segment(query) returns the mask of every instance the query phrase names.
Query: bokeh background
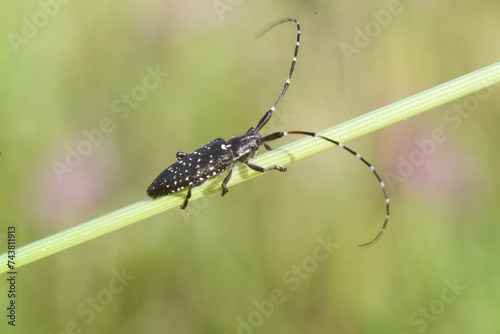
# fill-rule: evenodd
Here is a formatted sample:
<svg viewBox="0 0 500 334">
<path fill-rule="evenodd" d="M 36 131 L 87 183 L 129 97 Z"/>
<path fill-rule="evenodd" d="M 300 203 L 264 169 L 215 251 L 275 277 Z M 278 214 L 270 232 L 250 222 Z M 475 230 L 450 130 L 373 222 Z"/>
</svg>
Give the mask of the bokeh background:
<svg viewBox="0 0 500 334">
<path fill-rule="evenodd" d="M 387 232 L 377 245 L 363 250 L 355 245 L 369 240 L 378 232 L 385 212 L 379 187 L 366 167 L 338 148 L 291 165 L 286 174 L 271 173 L 231 188 L 227 197 L 214 196 L 191 203 L 188 211 L 172 210 L 19 269 L 17 323 L 15 330 L 5 324 L 5 310 L 0 317 L 1 332 L 10 330 L 21 333 L 441 333 L 491 333 L 500 331 L 499 241 L 499 125 L 500 89 L 497 85 L 478 96 L 466 97 L 348 143 L 375 165 L 388 184 L 392 215 Z M 298 61 L 292 84 L 268 130 L 321 130 L 499 61 L 500 2 L 494 0 L 462 1 L 245 1 L 234 0 L 62 2 L 55 0 L 15 2 L 0 1 L 0 161 L 1 195 L 0 252 L 5 252 L 7 225 L 17 226 L 17 243 L 21 246 L 145 198 L 147 185 L 174 160 L 176 151 L 192 151 L 214 138 L 241 134 L 254 125 L 277 98 L 289 68 L 296 35 L 295 27 L 288 22 L 255 41 L 252 34 L 268 23 L 287 16 L 299 19 L 303 31 Z M 78 147 L 89 154 L 72 160 L 73 167 L 58 176 L 53 167 L 64 165 L 70 151 Z M 156 82 L 144 78 L 155 69 L 168 73 Z M 7 305 L 5 278 L 1 278 L 1 310 Z M 445 140 L 430 143 L 435 130 L 444 133 Z M 86 133 L 93 133 L 95 144 L 85 148 Z M 426 154 L 421 154 L 420 143 L 428 143 Z M 328 253 L 321 242 L 335 244 Z M 342 50 L 349 46 L 356 49 L 348 56 Z M 134 94 L 129 106 L 122 100 Z M 96 131 L 103 125 L 102 138 Z"/>
</svg>

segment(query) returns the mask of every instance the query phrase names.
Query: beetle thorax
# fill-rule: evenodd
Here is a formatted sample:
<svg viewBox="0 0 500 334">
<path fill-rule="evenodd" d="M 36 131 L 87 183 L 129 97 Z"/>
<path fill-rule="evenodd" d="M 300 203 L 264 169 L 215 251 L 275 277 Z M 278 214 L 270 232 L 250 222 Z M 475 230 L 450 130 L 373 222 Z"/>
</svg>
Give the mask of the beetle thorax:
<svg viewBox="0 0 500 334">
<path fill-rule="evenodd" d="M 233 157 L 234 161 L 245 162 L 254 157 L 257 153 L 261 144 L 262 144 L 260 140 L 263 137 L 258 133 L 256 134 L 247 134 L 240 136 L 233 137 L 227 142 L 226 147 L 231 150 Z"/>
</svg>

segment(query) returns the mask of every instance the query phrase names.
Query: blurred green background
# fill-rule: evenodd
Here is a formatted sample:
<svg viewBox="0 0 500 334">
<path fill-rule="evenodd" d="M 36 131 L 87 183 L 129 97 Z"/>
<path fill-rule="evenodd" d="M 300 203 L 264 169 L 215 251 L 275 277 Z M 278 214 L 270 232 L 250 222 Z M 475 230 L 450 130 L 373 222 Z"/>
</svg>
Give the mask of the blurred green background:
<svg viewBox="0 0 500 334">
<path fill-rule="evenodd" d="M 332 150 L 291 165 L 286 174 L 272 173 L 231 188 L 229 194 L 193 201 L 186 212 L 176 209 L 18 269 L 17 327 L 6 326 L 6 275 L 0 281 L 0 329 L 26 333 L 410 333 L 491 333 L 500 330 L 499 240 L 500 159 L 498 155 L 500 94 L 498 85 L 479 96 L 467 97 L 348 143 L 374 164 L 387 181 L 392 213 L 388 231 L 377 245 L 363 250 L 355 245 L 373 239 L 383 221 L 384 209 L 379 187 L 366 167 L 341 150 Z M 176 151 L 190 152 L 219 136 L 226 138 L 242 133 L 255 124 L 277 98 L 289 68 L 297 30 L 288 22 L 255 41 L 252 34 L 267 23 L 287 16 L 299 19 L 303 31 L 296 70 L 289 90 L 267 131 L 286 130 L 319 131 L 500 60 L 500 1 L 466 1 L 140 1 L 89 3 L 42 0 L 25 2 L 0 1 L 0 151 L 1 199 L 0 253 L 5 253 L 7 226 L 16 226 L 18 247 L 145 198 L 147 185 L 174 160 Z M 79 149 L 87 155 L 72 159 L 73 166 L 58 176 L 53 166 L 65 163 L 69 151 Z M 429 144 L 436 128 L 447 137 L 442 143 Z M 329 254 L 317 239 L 336 244 Z M 168 75 L 147 79 L 156 68 Z M 348 57 L 341 50 L 348 45 L 357 49 Z M 86 134 L 93 134 L 94 145 L 85 146 Z M 427 143 L 427 153 L 421 155 L 418 143 Z M 134 95 L 129 106 L 122 99 Z M 403 162 L 412 160 L 415 166 L 410 168 Z"/>
</svg>

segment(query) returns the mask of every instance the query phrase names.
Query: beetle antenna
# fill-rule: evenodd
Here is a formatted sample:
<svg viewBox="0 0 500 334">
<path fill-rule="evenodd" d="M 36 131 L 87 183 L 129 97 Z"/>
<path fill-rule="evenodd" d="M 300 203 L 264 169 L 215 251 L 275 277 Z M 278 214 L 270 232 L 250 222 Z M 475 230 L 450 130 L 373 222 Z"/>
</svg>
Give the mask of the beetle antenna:
<svg viewBox="0 0 500 334">
<path fill-rule="evenodd" d="M 278 139 L 291 134 L 295 134 L 308 136 L 315 137 L 328 141 L 342 148 L 363 162 L 367 166 L 368 166 L 374 175 L 377 179 L 379 183 L 385 199 L 386 212 L 386 216 L 381 228 L 375 238 L 368 242 L 357 246 L 363 247 L 367 247 L 372 245 L 376 243 L 381 237 L 385 231 L 387 226 L 390 215 L 389 212 L 389 203 L 390 201 L 387 195 L 384 182 L 376 171 L 374 166 L 360 155 L 360 154 L 350 148 L 346 146 L 342 143 L 329 138 L 323 136 L 313 132 L 303 131 L 286 131 L 284 132 L 276 132 L 268 135 L 262 138 L 262 142 L 272 141 L 273 140 Z"/>
<path fill-rule="evenodd" d="M 272 23 L 262 29 L 256 34 L 256 38 L 261 36 L 274 27 L 280 24 L 287 22 L 295 22 L 297 29 L 297 37 L 291 67 L 287 78 L 282 91 L 280 95 L 274 105 L 270 108 L 259 122 L 255 128 L 255 133 L 259 132 L 262 128 L 268 122 L 272 115 L 272 114 L 283 98 L 290 84 L 291 79 L 296 64 L 297 58 L 300 42 L 300 34 L 301 36 L 300 26 L 299 22 L 293 18 L 289 18 L 285 19 L 279 20 Z"/>
</svg>

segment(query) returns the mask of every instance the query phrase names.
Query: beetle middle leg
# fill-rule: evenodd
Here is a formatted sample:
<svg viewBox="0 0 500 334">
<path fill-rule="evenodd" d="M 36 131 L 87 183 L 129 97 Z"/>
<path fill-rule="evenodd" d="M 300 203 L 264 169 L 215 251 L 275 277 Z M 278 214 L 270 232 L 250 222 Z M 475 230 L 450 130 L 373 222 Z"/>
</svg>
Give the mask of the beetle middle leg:
<svg viewBox="0 0 500 334">
<path fill-rule="evenodd" d="M 228 192 L 227 185 L 231 178 L 233 170 L 231 169 L 223 181 L 221 185 L 222 189 L 221 197 L 222 196 L 223 196 Z"/>
<path fill-rule="evenodd" d="M 274 169 L 280 171 L 280 172 L 284 172 L 288 169 L 286 168 L 281 166 L 275 165 L 265 168 L 251 163 L 250 162 L 246 162 L 247 166 L 256 171 L 264 173 Z"/>
</svg>

